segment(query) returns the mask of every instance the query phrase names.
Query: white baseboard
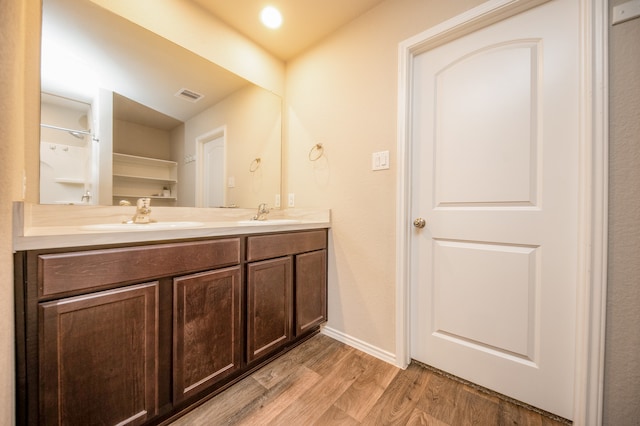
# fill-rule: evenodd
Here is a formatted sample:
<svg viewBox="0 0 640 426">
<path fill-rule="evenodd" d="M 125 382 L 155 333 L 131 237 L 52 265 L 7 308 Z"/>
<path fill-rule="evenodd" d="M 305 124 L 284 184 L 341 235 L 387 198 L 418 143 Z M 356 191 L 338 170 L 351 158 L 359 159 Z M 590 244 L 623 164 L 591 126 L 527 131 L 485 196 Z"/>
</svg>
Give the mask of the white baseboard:
<svg viewBox="0 0 640 426">
<path fill-rule="evenodd" d="M 363 341 L 327 326 L 321 328 L 321 333 L 325 335 L 368 354 L 381 360 L 401 368 L 404 368 L 398 361 L 395 354 L 381 349 Z"/>
</svg>

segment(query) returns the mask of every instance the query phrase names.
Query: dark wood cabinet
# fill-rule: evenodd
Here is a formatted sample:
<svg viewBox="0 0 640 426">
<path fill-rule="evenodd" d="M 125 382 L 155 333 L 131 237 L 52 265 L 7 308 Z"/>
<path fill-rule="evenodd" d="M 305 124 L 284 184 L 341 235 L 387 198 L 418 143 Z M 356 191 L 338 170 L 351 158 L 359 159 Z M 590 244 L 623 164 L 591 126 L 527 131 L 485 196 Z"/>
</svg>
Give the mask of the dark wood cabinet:
<svg viewBox="0 0 640 426">
<path fill-rule="evenodd" d="M 174 278 L 173 349 L 173 396 L 175 401 L 179 402 L 206 389 L 242 368 L 243 351 L 241 277 L 240 266 Z"/>
<path fill-rule="evenodd" d="M 41 424 L 54 425 L 106 424 L 138 425 L 156 415 L 157 400 L 156 396 L 158 372 L 157 346 L 158 320 L 158 281 L 81 296 L 41 303 L 39 309 L 41 332 L 40 360 L 39 364 L 40 378 Z"/>
<path fill-rule="evenodd" d="M 247 260 L 253 261 L 247 264 L 248 321 L 247 338 L 247 361 L 250 363 L 263 358 L 287 345 L 291 340 L 314 330 L 327 319 L 327 293 L 326 230 L 247 237 Z"/>
<path fill-rule="evenodd" d="M 292 262 L 290 256 L 263 261 L 250 263 L 247 267 L 247 298 L 248 302 L 247 313 L 247 361 L 251 363 L 272 353 L 287 343 L 292 338 Z"/>
<path fill-rule="evenodd" d="M 195 271 L 240 264 L 240 238 L 228 238 L 213 240 L 114 248 L 85 250 L 70 252 L 34 254 L 33 262 L 37 268 L 39 276 L 33 279 L 38 282 L 38 298 L 61 297 L 70 294 L 76 294 L 129 282 L 139 282 L 152 278 L 174 276 Z"/>
<path fill-rule="evenodd" d="M 296 267 L 295 288 L 295 335 L 299 336 L 304 334 L 323 323 L 327 320 L 327 254 L 326 250 L 319 250 L 297 255 L 296 254 L 295 269 Z"/>
<path fill-rule="evenodd" d="M 33 250 L 15 253 L 17 425 L 148 425 L 165 423 L 213 393 L 219 392 L 319 330 L 319 325 L 326 320 L 326 269 L 327 229 L 318 230 L 189 240 L 149 244 Z"/>
</svg>

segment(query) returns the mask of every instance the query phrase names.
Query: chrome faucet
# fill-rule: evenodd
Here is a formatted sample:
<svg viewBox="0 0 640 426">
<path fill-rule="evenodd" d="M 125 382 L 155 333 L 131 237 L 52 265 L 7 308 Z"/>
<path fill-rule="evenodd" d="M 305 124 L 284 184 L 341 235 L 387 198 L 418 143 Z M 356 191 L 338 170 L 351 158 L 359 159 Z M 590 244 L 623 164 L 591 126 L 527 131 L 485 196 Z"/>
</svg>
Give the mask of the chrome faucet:
<svg viewBox="0 0 640 426">
<path fill-rule="evenodd" d="M 85 202 L 89 203 L 91 200 L 91 194 L 89 190 L 86 190 L 84 194 L 81 198 L 81 202 Z"/>
<path fill-rule="evenodd" d="M 269 210 L 266 203 L 260 203 L 258 207 L 258 211 L 256 215 L 251 219 L 253 220 L 266 220 Z"/>
<path fill-rule="evenodd" d="M 136 203 L 136 211 L 131 220 L 131 222 L 136 223 L 150 223 L 151 221 L 150 217 L 151 211 L 150 206 L 151 198 L 139 198 Z"/>
</svg>

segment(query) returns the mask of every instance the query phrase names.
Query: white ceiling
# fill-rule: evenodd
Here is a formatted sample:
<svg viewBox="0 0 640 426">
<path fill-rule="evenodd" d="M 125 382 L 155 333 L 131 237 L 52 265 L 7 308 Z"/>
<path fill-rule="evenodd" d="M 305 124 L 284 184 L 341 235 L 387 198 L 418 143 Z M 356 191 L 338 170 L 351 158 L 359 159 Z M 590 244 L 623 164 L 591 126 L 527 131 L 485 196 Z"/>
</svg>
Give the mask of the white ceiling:
<svg viewBox="0 0 640 426">
<path fill-rule="evenodd" d="M 191 0 L 211 13 L 277 57 L 285 61 L 290 59 L 316 43 L 331 33 L 385 0 L 231 0 Z M 283 25 L 276 30 L 269 29 L 260 24 L 259 15 L 265 5 L 271 5 L 277 7 L 283 15 Z"/>
</svg>

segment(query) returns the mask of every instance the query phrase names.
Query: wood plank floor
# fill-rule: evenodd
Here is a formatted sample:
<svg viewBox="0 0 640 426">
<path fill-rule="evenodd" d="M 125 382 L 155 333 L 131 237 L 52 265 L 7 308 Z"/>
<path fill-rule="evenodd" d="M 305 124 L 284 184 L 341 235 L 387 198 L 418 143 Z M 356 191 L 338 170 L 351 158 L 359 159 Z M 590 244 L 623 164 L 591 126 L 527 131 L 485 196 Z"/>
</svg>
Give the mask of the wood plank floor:
<svg viewBox="0 0 640 426">
<path fill-rule="evenodd" d="M 523 425 L 550 426 L 566 424 L 522 407 L 413 363 L 405 371 L 323 335 L 316 336 L 249 376 L 173 423 L 172 426 L 213 425 L 394 425 Z"/>
</svg>

